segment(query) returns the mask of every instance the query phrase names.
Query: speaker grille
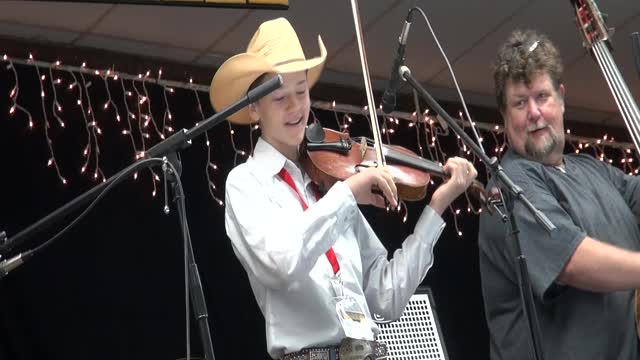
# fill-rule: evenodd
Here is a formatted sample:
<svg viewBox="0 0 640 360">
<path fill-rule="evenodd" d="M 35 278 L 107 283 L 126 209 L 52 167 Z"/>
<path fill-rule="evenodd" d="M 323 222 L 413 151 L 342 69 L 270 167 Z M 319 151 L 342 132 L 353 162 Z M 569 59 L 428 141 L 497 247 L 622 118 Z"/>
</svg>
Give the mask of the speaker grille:
<svg viewBox="0 0 640 360">
<path fill-rule="evenodd" d="M 420 289 L 418 293 L 412 296 L 400 319 L 390 322 L 375 316 L 380 330 L 377 341 L 387 343 L 389 359 L 400 360 L 447 360 L 446 350 L 443 344 L 436 315 L 431 303 L 430 289 Z"/>
</svg>

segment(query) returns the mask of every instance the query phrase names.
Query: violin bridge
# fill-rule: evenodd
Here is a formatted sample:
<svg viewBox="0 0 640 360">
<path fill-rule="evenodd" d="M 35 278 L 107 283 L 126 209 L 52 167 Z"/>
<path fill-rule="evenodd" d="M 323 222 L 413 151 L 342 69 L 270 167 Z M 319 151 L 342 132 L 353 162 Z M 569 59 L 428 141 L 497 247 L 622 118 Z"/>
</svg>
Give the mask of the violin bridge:
<svg viewBox="0 0 640 360">
<path fill-rule="evenodd" d="M 361 156 L 361 158 L 364 158 L 367 151 L 368 144 L 367 143 L 366 139 L 363 137 L 360 142 Z"/>
</svg>

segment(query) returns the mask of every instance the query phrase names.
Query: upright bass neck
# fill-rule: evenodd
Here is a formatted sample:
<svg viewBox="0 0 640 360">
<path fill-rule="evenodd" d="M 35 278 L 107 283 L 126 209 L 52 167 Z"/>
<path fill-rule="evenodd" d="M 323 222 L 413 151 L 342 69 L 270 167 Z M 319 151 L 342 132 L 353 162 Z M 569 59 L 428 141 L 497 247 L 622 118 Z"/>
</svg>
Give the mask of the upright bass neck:
<svg viewBox="0 0 640 360">
<path fill-rule="evenodd" d="M 612 56 L 610 38 L 613 30 L 607 28 L 603 18 L 594 0 L 570 0 L 574 7 L 578 28 L 583 37 L 583 45 L 591 52 L 604 75 L 622 117 L 633 141 L 637 151 L 640 155 L 640 111 Z"/>
</svg>

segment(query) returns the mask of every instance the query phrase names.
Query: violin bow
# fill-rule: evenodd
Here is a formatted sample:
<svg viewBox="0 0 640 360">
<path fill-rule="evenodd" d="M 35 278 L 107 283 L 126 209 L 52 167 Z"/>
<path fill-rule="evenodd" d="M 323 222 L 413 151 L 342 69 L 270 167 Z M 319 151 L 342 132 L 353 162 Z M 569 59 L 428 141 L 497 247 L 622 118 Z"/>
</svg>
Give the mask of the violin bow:
<svg viewBox="0 0 640 360">
<path fill-rule="evenodd" d="M 364 80 L 368 106 L 369 115 L 372 129 L 376 152 L 376 159 L 378 166 L 385 166 L 386 164 L 385 158 L 382 149 L 381 137 L 373 94 L 366 55 L 360 19 L 360 15 L 357 0 L 351 0 L 351 4 L 357 40 L 363 75 Z"/>
</svg>

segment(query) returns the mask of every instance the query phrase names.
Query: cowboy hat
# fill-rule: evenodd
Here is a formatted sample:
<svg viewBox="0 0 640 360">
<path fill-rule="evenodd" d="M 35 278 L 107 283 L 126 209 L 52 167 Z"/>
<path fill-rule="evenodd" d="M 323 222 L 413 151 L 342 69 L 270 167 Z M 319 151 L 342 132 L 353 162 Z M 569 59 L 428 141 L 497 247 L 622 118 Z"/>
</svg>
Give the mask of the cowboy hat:
<svg viewBox="0 0 640 360">
<path fill-rule="evenodd" d="M 321 56 L 310 59 L 306 59 L 297 34 L 289 22 L 285 17 L 263 22 L 253 36 L 245 52 L 231 57 L 223 63 L 213 77 L 210 88 L 210 100 L 214 110 L 219 111 L 229 106 L 246 95 L 251 84 L 262 75 L 266 73 L 286 73 L 307 70 L 307 82 L 310 89 L 320 76 L 326 57 L 326 49 L 319 35 L 318 40 Z M 227 118 L 231 122 L 239 124 L 250 124 L 252 120 L 249 115 L 248 108 L 246 107 Z"/>
</svg>

